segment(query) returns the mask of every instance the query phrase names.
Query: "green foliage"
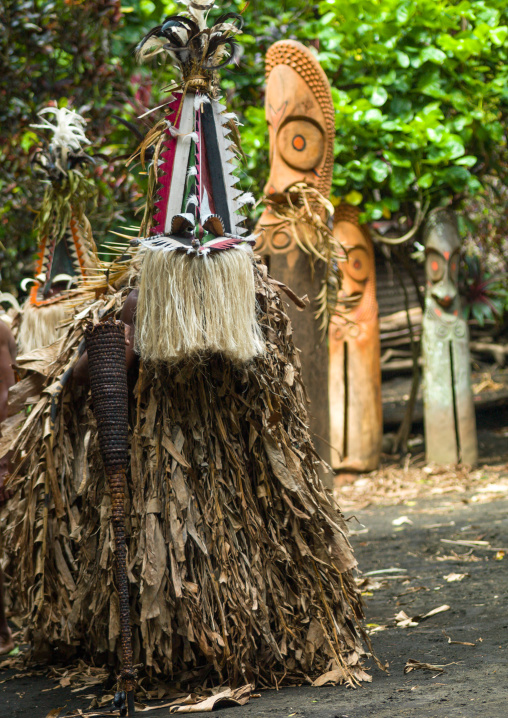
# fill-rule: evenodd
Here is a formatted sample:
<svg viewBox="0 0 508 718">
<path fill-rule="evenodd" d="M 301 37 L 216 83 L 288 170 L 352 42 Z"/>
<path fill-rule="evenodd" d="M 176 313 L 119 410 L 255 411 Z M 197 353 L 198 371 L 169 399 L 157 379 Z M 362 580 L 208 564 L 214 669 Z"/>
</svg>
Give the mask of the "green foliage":
<svg viewBox="0 0 508 718">
<path fill-rule="evenodd" d="M 408 202 L 427 201 L 433 206 L 455 202 L 463 196 L 479 193 L 482 179 L 487 172 L 506 176 L 505 154 L 506 148 L 505 121 L 508 108 L 508 45 L 505 41 L 508 34 L 508 8 L 504 0 L 352 0 L 341 4 L 335 0 L 324 0 L 319 7 L 324 25 L 319 37 L 322 44 L 320 59 L 334 87 L 334 101 L 337 112 L 336 166 L 334 176 L 334 192 L 342 195 L 354 189 L 362 193 L 367 220 L 385 218 Z"/>
</svg>

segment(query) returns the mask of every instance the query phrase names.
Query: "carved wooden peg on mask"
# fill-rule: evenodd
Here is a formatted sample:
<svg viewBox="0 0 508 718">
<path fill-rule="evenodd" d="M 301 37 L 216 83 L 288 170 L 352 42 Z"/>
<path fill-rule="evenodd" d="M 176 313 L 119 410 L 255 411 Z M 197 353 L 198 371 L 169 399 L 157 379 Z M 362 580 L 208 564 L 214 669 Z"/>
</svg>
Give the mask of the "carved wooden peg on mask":
<svg viewBox="0 0 508 718">
<path fill-rule="evenodd" d="M 423 321 L 422 349 L 424 372 L 423 390 L 426 451 L 427 461 L 439 464 L 451 464 L 459 462 L 471 465 L 476 464 L 478 456 L 476 426 L 471 380 L 468 326 L 462 312 L 458 290 L 458 281 L 460 242 L 455 215 L 449 211 L 440 211 L 431 215 L 426 225 L 424 234 L 427 284 L 425 310 Z"/>
<path fill-rule="evenodd" d="M 332 466 L 342 472 L 365 472 L 375 470 L 379 463 L 383 431 L 382 418 L 380 347 L 374 252 L 373 244 L 366 228 L 358 223 L 358 210 L 350 205 L 340 204 L 336 211 L 334 221 L 334 236 L 346 248 L 348 259 L 342 266 L 343 282 L 338 303 L 338 315 L 331 320 L 329 331 L 329 345 L 330 433 L 332 447 Z"/>
<path fill-rule="evenodd" d="M 300 296 L 308 295 L 312 305 L 303 313 L 290 306 L 288 310 L 293 326 L 295 343 L 301 350 L 302 372 L 310 400 L 311 427 L 318 451 L 325 460 L 329 461 L 328 348 L 315 316 L 317 305 L 315 299 L 320 293 L 325 273 L 319 261 L 313 263 L 310 256 L 300 247 L 307 242 L 316 243 L 316 230 L 310 225 L 302 226 L 284 217 L 291 203 L 301 206 L 301 193 L 311 187 L 327 200 L 330 194 L 333 167 L 334 111 L 330 88 L 327 78 L 312 52 L 300 43 L 292 40 L 284 40 L 276 43 L 269 49 L 266 58 L 266 97 L 265 108 L 270 140 L 270 174 L 264 190 L 268 206 L 260 218 L 256 231 L 258 235 L 256 249 L 266 259 L 271 275 L 288 285 Z M 325 211 L 309 196 L 311 207 L 326 221 Z M 307 239 L 302 241 L 304 231 Z"/>
</svg>

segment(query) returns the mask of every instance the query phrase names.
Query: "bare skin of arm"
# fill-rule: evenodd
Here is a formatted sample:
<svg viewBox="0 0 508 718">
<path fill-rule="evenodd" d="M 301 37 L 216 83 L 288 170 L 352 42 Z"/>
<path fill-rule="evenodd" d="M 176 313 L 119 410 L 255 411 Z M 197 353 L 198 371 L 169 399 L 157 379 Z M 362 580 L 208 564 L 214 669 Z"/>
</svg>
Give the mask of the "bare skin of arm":
<svg viewBox="0 0 508 718">
<path fill-rule="evenodd" d="M 128 296 L 125 302 L 120 315 L 120 320 L 123 321 L 126 327 L 126 354 L 127 372 L 131 369 L 136 360 L 136 355 L 134 351 L 134 341 L 135 315 L 137 304 L 138 294 L 138 290 L 134 289 Z M 80 385 L 88 385 L 89 381 L 88 362 L 88 355 L 85 351 L 75 366 L 73 373 L 74 380 Z"/>
<path fill-rule="evenodd" d="M 16 345 L 11 332 L 7 325 L 0 319 L 0 423 L 4 421 L 7 417 L 8 390 L 15 382 L 13 366 L 16 356 Z M 0 655 L 8 653 L 15 647 L 10 630 L 8 626 L 5 611 L 3 591 L 3 574 L 0 567 Z M 8 458 L 4 457 L 0 462 L 0 504 L 6 499 L 3 487 L 3 482 L 4 476 L 7 470 Z"/>
</svg>

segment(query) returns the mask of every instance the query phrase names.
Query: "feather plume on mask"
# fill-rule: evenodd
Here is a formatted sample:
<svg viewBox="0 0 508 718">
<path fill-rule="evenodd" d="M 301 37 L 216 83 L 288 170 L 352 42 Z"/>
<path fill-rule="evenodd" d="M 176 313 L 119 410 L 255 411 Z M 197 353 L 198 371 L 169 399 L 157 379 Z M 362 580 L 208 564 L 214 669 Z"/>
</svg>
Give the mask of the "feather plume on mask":
<svg viewBox="0 0 508 718">
<path fill-rule="evenodd" d="M 58 147 L 76 151 L 80 150 L 82 144 L 91 144 L 84 132 L 86 122 L 83 117 L 76 112 L 66 108 L 46 107 L 39 111 L 38 115 L 42 121 L 42 124 L 32 124 L 31 127 L 41 129 L 49 129 L 54 133 L 50 143 L 50 148 L 55 149 Z M 54 115 L 54 125 L 44 117 L 48 114 Z"/>
</svg>

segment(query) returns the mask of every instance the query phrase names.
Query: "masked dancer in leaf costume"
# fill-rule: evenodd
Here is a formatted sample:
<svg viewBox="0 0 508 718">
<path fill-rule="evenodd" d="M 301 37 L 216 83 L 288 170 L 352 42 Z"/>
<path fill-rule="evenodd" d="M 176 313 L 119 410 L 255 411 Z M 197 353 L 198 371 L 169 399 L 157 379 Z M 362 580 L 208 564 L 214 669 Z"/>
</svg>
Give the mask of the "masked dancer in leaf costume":
<svg viewBox="0 0 508 718">
<path fill-rule="evenodd" d="M 171 17 L 145 37 L 138 48 L 139 57 L 168 56 L 179 66 L 184 80 L 175 89 L 165 117 L 151 130 L 140 150 L 154 147 L 146 209 L 140 237 L 125 271 L 123 262 L 110 267 L 107 292 L 76 318 L 63 341 L 61 355 L 50 367 L 43 367 L 45 394 L 22 428 L 15 449 L 28 452 L 10 481 L 20 507 L 7 518 L 9 557 L 20 564 L 12 585 L 30 619 L 31 640 L 113 661 L 119 649 L 119 605 L 114 583 L 110 495 L 105 480 L 87 388 L 89 357 L 84 353 L 76 364 L 86 322 L 118 316 L 126 325 L 129 386 L 129 466 L 125 488 L 127 554 L 134 663 L 144 663 L 144 670 L 187 685 L 211 674 L 212 680 L 273 686 L 310 680 L 327 673 L 330 680 L 352 684 L 367 677 L 362 668 L 361 599 L 352 574 L 356 562 L 347 538 L 346 523 L 316 474 L 318 461 L 309 436 L 304 390 L 290 323 L 280 297 L 280 286 L 255 259 L 242 225 L 242 208 L 251 198 L 236 188 L 237 125 L 220 100 L 217 69 L 231 61 L 241 18 L 229 13 L 208 29 L 204 18 L 214 2 L 191 1 L 186 16 Z M 36 435 L 35 423 L 45 426 L 59 395 L 52 433 Z M 74 379 L 60 391 L 61 377 L 74 367 Z"/>
<path fill-rule="evenodd" d="M 89 222 L 85 214 L 86 204 L 95 197 L 96 191 L 93 182 L 84 175 L 81 168 L 83 164 L 92 160 L 82 150 L 82 144 L 90 144 L 84 133 L 85 120 L 76 112 L 64 108 L 48 107 L 38 112 L 42 123 L 32 127 L 52 131 L 52 137 L 48 146 L 38 151 L 34 164 L 43 174 L 47 186 L 36 223 L 38 245 L 38 255 L 34 280 L 23 280 L 23 290 L 32 282 L 28 299 L 25 304 L 17 337 L 21 355 L 51 344 L 62 335 L 62 323 L 73 311 L 73 306 L 65 301 L 69 298 L 69 289 L 95 270 L 98 264 L 96 250 Z"/>
</svg>

